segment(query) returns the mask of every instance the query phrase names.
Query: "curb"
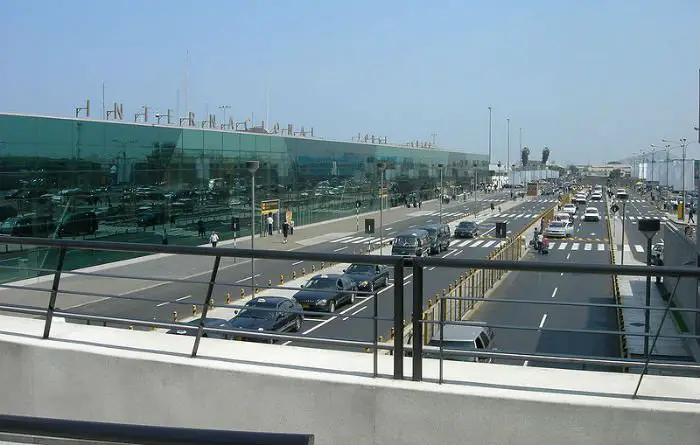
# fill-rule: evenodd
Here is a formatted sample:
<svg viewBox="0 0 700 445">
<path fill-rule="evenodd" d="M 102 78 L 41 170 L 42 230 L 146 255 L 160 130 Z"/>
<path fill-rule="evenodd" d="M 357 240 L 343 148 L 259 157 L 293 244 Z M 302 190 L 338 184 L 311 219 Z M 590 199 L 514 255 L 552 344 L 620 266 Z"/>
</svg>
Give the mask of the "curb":
<svg viewBox="0 0 700 445">
<path fill-rule="evenodd" d="M 627 339 L 624 333 L 625 328 L 624 315 L 621 307 L 623 304 L 622 298 L 619 287 L 619 280 L 617 275 L 611 275 L 613 295 L 614 302 L 618 307 L 616 308 L 617 322 L 617 329 L 620 334 L 618 336 L 621 358 L 629 358 L 629 353 L 627 345 Z M 612 265 L 616 265 L 615 247 L 615 242 L 612 235 L 611 222 L 610 214 L 607 215 L 606 222 L 607 231 L 609 242 L 610 262 Z M 605 204 L 607 208 L 609 202 L 606 193 Z M 627 367 L 623 367 L 623 372 L 627 372 L 630 370 Z"/>
</svg>

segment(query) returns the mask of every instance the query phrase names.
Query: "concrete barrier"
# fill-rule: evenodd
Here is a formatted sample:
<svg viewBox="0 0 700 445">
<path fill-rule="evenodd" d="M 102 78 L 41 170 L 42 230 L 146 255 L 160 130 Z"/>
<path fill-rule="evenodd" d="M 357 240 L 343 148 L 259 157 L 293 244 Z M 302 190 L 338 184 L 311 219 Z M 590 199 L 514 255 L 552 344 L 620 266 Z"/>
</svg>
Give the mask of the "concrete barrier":
<svg viewBox="0 0 700 445">
<path fill-rule="evenodd" d="M 696 445 L 700 434 L 700 389 L 695 378 L 646 376 L 642 384 L 639 399 L 629 398 L 636 383 L 637 375 L 458 362 L 444 362 L 445 383 L 400 381 L 372 377 L 372 361 L 367 354 L 278 346 L 203 338 L 198 359 L 188 357 L 193 338 L 61 323 L 53 328 L 51 340 L 40 339 L 44 321 L 0 316 L 0 374 L 4 377 L 0 387 L 0 411 L 9 414 L 155 425 L 259 431 L 315 433 L 318 444 L 507 444 L 630 444 L 641 445 L 665 443 Z M 438 370 L 438 361 L 425 360 L 424 375 L 435 380 Z M 380 375 L 391 373 L 392 357 L 378 356 Z M 407 359 L 405 369 L 412 369 Z"/>
</svg>

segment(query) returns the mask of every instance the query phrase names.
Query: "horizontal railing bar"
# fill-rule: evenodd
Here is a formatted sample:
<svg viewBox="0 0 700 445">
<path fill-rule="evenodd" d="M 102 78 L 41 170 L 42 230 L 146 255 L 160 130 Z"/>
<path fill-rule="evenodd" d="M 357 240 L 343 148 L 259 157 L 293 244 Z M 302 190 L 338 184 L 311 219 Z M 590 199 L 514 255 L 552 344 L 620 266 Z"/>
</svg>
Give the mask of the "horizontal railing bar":
<svg viewBox="0 0 700 445">
<path fill-rule="evenodd" d="M 646 336 L 655 337 L 653 333 L 648 334 L 640 333 L 632 333 L 624 331 L 596 330 L 581 329 L 559 328 L 523 326 L 492 324 L 487 324 L 486 326 L 493 328 L 529 331 L 577 333 L 596 335 L 633 336 L 642 337 Z M 658 335 L 659 338 L 677 338 L 700 339 L 700 335 L 677 334 L 672 336 L 668 335 Z M 455 321 L 445 321 L 441 324 L 448 325 L 455 325 L 478 326 L 477 324 Z M 421 323 L 427 325 L 440 325 L 440 320 L 421 320 Z M 485 325 L 482 323 L 481 326 Z"/>
<path fill-rule="evenodd" d="M 554 300 L 550 301 L 540 300 L 507 299 L 475 297 L 459 297 L 445 296 L 440 298 L 444 300 L 463 301 L 476 301 L 519 304 L 526 304 L 564 306 L 595 307 L 606 308 L 635 309 L 649 309 L 655 311 L 665 311 L 667 307 L 659 306 L 638 306 L 620 305 L 612 303 L 593 303 L 571 302 L 560 301 Z M 690 308 L 685 309 L 677 308 L 671 309 L 676 312 L 683 312 L 700 313 L 700 309 Z M 609 296 L 602 296 L 602 298 L 613 298 Z"/>
<path fill-rule="evenodd" d="M 314 445 L 314 435 L 293 433 L 266 433 L 203 429 L 178 428 L 153 426 L 66 420 L 34 417 L 25 417 L 9 415 L 0 415 L 0 432 L 17 435 L 36 436 L 51 438 L 58 438 L 141 445 L 212 445 L 216 444 L 261 445 Z"/>
<path fill-rule="evenodd" d="M 639 276 L 663 276 L 700 278 L 700 268 L 687 266 L 681 267 L 660 266 L 653 268 L 642 266 L 572 263 L 548 263 L 532 261 L 525 261 L 423 257 L 402 257 L 382 255 L 366 255 L 335 253 L 291 251 L 257 250 L 222 247 L 202 247 L 98 241 L 13 237 L 6 237 L 5 242 L 9 244 L 24 244 L 48 247 L 133 252 L 174 255 L 174 254 L 229 258 L 248 258 L 278 260 L 300 260 L 332 261 L 338 263 L 362 263 L 392 265 L 402 264 L 407 267 L 416 264 L 423 267 L 440 267 L 473 269 L 550 272 L 563 272 L 589 274 Z"/>
<path fill-rule="evenodd" d="M 536 361 L 541 361 L 565 363 L 572 363 L 614 366 L 632 367 L 636 366 L 643 367 L 647 361 L 643 360 L 627 359 L 618 359 L 588 356 L 554 355 L 497 351 L 495 350 L 458 350 L 443 348 L 443 353 L 473 357 L 480 357 L 506 359 Z M 649 361 L 649 368 L 676 370 L 696 371 L 700 372 L 700 364 L 696 364 L 683 362 L 671 362 Z M 440 348 L 431 346 L 423 346 L 424 351 L 430 350 L 433 353 L 439 353 Z"/>
</svg>

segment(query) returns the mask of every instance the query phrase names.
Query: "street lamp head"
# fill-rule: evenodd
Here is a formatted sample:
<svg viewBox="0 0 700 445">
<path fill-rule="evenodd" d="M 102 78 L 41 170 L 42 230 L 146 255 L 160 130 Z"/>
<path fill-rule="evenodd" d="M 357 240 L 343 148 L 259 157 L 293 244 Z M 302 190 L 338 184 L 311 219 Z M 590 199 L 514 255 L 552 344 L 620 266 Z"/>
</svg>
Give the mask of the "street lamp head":
<svg viewBox="0 0 700 445">
<path fill-rule="evenodd" d="M 656 233 L 660 230 L 660 220 L 656 219 L 646 218 L 638 221 L 638 230 L 644 234 L 647 239 L 652 239 Z"/>
<path fill-rule="evenodd" d="M 439 167 L 437 168 L 441 168 L 441 169 L 445 167 L 445 164 L 440 163 L 436 165 Z"/>
<path fill-rule="evenodd" d="M 259 161 L 255 160 L 249 160 L 251 161 L 246 161 L 246 167 L 248 171 L 252 174 L 256 172 L 259 168 Z"/>
<path fill-rule="evenodd" d="M 382 171 L 382 170 L 386 169 L 387 164 L 384 162 L 377 162 L 376 165 L 378 170 Z"/>
</svg>

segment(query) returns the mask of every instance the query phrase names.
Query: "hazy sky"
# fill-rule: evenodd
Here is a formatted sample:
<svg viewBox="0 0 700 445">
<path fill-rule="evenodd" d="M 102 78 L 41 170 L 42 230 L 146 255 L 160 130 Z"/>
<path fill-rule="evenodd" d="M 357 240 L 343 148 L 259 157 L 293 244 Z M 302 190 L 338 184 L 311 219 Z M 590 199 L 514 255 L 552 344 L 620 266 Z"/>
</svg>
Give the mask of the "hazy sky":
<svg viewBox="0 0 700 445">
<path fill-rule="evenodd" d="M 493 160 L 506 162 L 506 117 L 511 119 L 511 162 L 518 157 L 518 128 L 523 127 L 523 144 L 531 147 L 531 158 L 539 158 L 542 146 L 549 145 L 552 161 L 597 162 L 619 158 L 667 138 L 697 140 L 698 72 L 700 65 L 700 0 L 687 0 L 418 1 L 254 0 L 163 1 L 159 0 L 1 0 L 0 5 L 0 111 L 70 116 L 85 98 L 92 99 L 94 117 L 101 113 L 101 84 L 105 81 L 107 103 L 122 102 L 127 120 L 145 103 L 162 112 L 176 108 L 179 89 L 181 116 L 185 108 L 185 53 L 189 50 L 188 106 L 201 120 L 207 111 L 221 113 L 217 106 L 230 104 L 229 117 L 265 119 L 267 88 L 270 93 L 269 120 L 315 128 L 318 136 L 346 140 L 359 132 L 387 136 L 390 141 L 429 140 L 436 132 L 438 145 L 481 153 L 488 152 L 488 107 L 493 106 Z M 689 147 L 689 156 L 700 157 L 698 144 Z"/>
</svg>

